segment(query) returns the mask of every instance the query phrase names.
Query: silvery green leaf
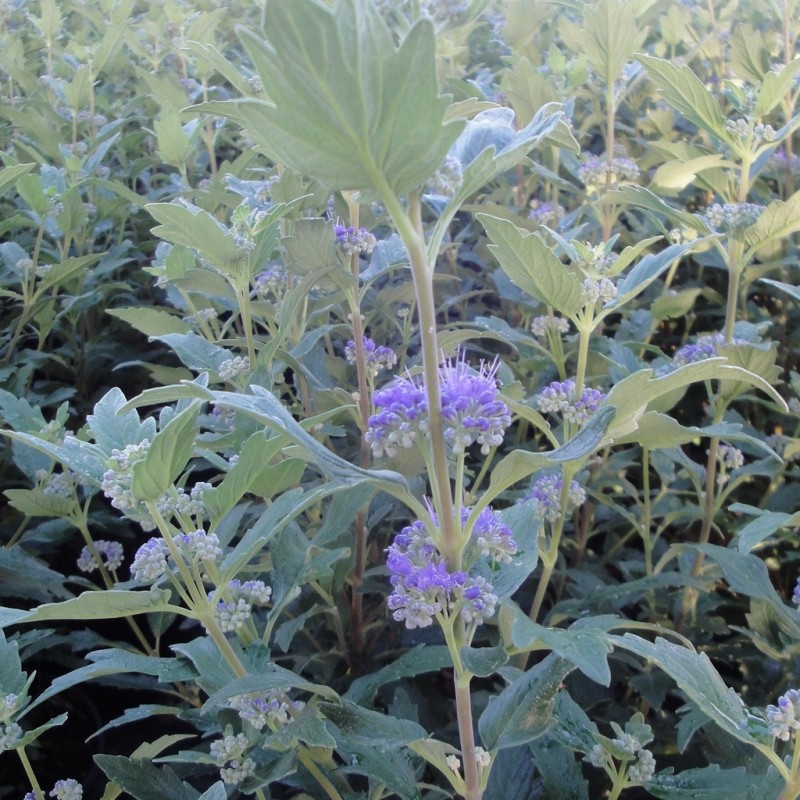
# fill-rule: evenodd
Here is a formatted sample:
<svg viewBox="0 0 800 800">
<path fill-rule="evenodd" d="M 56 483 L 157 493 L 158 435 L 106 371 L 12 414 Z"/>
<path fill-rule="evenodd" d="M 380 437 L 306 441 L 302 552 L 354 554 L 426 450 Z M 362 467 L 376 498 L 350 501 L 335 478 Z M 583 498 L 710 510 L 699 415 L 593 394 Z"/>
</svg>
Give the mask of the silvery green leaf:
<svg viewBox="0 0 800 800">
<path fill-rule="evenodd" d="M 244 126 L 248 135 L 274 159 L 305 175 L 310 175 L 332 189 L 371 189 L 402 194 L 421 185 L 443 162 L 447 152 L 461 129 L 461 121 L 443 123 L 448 101 L 438 94 L 434 29 L 429 19 L 420 20 L 409 30 L 397 48 L 381 15 L 369 0 L 338 0 L 332 9 L 311 0 L 270 0 L 265 9 L 264 24 L 268 42 L 248 31 L 240 30 L 240 37 L 255 66 L 269 100 L 245 99 L 197 107 L 221 113 Z"/>
<path fill-rule="evenodd" d="M 481 213 L 476 216 L 484 226 L 492 243 L 489 247 L 506 273 L 517 286 L 536 299 L 553 307 L 563 315 L 573 318 L 584 304 L 581 282 L 575 273 L 559 261 L 538 233 L 530 233 L 503 219 Z"/>
</svg>

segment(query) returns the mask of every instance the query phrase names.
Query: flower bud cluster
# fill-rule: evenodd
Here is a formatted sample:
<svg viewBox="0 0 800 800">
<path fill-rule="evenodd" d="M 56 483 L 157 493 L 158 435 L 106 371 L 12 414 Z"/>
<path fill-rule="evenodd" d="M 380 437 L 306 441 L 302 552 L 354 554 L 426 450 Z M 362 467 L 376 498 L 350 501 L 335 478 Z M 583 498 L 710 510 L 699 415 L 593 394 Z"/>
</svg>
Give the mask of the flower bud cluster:
<svg viewBox="0 0 800 800">
<path fill-rule="evenodd" d="M 407 629 L 430 626 L 437 615 L 461 614 L 467 623 L 476 625 L 493 616 L 498 599 L 491 584 L 480 576 L 471 576 L 465 571 L 449 571 L 446 558 L 438 551 L 423 522 L 417 521 L 402 529 L 387 550 L 387 565 L 393 590 L 387 602 L 395 620 L 405 622 Z M 493 560 L 504 561 L 518 551 L 509 531 L 491 510 L 487 508 L 488 514 L 479 516 L 473 532 L 473 540 L 481 553 L 487 553 Z M 465 519 L 469 514 L 469 509 L 465 509 Z"/>
<path fill-rule="evenodd" d="M 83 794 L 83 787 L 76 779 L 71 779 L 60 780 L 56 782 L 53 789 L 49 792 L 49 796 L 61 800 L 82 800 Z"/>
<path fill-rule="evenodd" d="M 791 689 L 778 698 L 777 705 L 768 705 L 766 709 L 766 715 L 769 726 L 768 730 L 771 735 L 783 741 L 788 741 L 794 736 L 794 732 L 800 729 L 800 690 Z"/>
<path fill-rule="evenodd" d="M 721 444 L 718 448 L 717 457 L 721 465 L 728 470 L 733 470 L 741 468 L 744 464 L 744 456 L 741 450 L 735 447 L 729 445 Z"/>
<path fill-rule="evenodd" d="M 373 378 L 383 369 L 391 369 L 397 364 L 397 355 L 391 348 L 384 346 L 378 346 L 370 337 L 362 336 L 364 350 L 366 358 L 366 367 Z M 345 355 L 348 362 L 352 364 L 356 364 L 356 352 L 355 341 L 351 340 L 347 342 L 345 350 Z"/>
<path fill-rule="evenodd" d="M 336 223 L 333 228 L 337 244 L 346 257 L 358 254 L 370 254 L 373 250 L 377 242 L 375 236 L 368 231 L 363 226 L 356 230 L 353 226 L 347 227 Z"/>
<path fill-rule="evenodd" d="M 254 693 L 233 696 L 228 701 L 229 706 L 238 712 L 240 718 L 248 723 L 257 730 L 261 730 L 266 726 L 275 729 L 287 724 L 293 715 L 301 710 L 305 704 L 301 701 L 294 701 L 287 697 L 284 691 L 278 689 L 274 689 L 265 695 Z"/>
<path fill-rule="evenodd" d="M 613 750 L 611 751 L 599 743 L 595 744 L 585 758 L 588 763 L 595 767 L 602 768 L 613 763 L 614 757 L 620 758 L 620 752 L 625 754 L 621 759 L 627 763 L 634 759 L 636 760 L 627 768 L 627 778 L 630 783 L 642 784 L 647 782 L 654 776 L 656 765 L 655 759 L 651 751 L 647 750 L 637 738 L 627 733 L 622 733 L 617 737 L 607 741 Z"/>
<path fill-rule="evenodd" d="M 13 722 L 4 725 L 0 725 L 0 754 L 6 751 L 15 749 L 23 736 L 23 730 L 19 724 Z"/>
<path fill-rule="evenodd" d="M 72 498 L 74 486 L 71 476 L 67 473 L 52 473 L 46 469 L 38 469 L 35 474 L 36 479 L 41 488 L 44 495 L 68 499 Z"/>
<path fill-rule="evenodd" d="M 673 356 L 673 362 L 675 366 L 683 366 L 687 364 L 694 363 L 717 356 L 717 348 L 724 343 L 724 336 L 721 334 L 708 334 L 699 337 L 695 343 L 685 345 L 676 351 Z"/>
<path fill-rule="evenodd" d="M 145 459 L 150 446 L 150 439 L 143 439 L 140 443 L 127 445 L 123 450 L 113 449 L 107 464 L 108 470 L 104 473 L 101 488 L 105 496 L 111 501 L 111 505 L 121 511 L 126 512 L 135 510 L 141 504 L 131 495 L 131 489 L 133 478 L 133 465 Z"/>
<path fill-rule="evenodd" d="M 25 698 L 13 693 L 9 693 L 0 699 L 0 723 L 7 724 L 16 713 L 23 706 Z"/>
<path fill-rule="evenodd" d="M 250 371 L 250 360 L 248 356 L 237 356 L 230 359 L 226 359 L 219 364 L 217 371 L 221 379 L 225 381 L 231 381 L 240 375 Z"/>
<path fill-rule="evenodd" d="M 550 330 L 559 335 L 565 334 L 569 332 L 570 328 L 569 320 L 563 317 L 546 315 L 534 318 L 531 324 L 531 331 L 536 338 L 542 340 L 546 340 Z"/>
<path fill-rule="evenodd" d="M 175 500 L 175 510 L 181 515 L 185 517 L 193 517 L 197 519 L 207 518 L 208 514 L 204 501 L 204 495 L 206 491 L 213 488 L 212 484 L 205 482 L 197 482 L 190 490 L 188 494 L 183 487 L 177 489 L 177 497 Z"/>
<path fill-rule="evenodd" d="M 510 412 L 506 404 L 498 398 L 499 391 L 496 379 L 497 363 L 487 367 L 483 362 L 476 372 L 460 356 L 453 360 L 449 360 L 439 367 L 439 376 L 442 411 L 445 427 L 444 435 L 455 454 L 463 453 L 467 447 L 476 442 L 481 445 L 481 452 L 487 455 L 491 447 L 501 444 L 504 432 L 511 422 Z M 427 434 L 428 427 L 426 394 L 420 380 L 410 377 L 398 378 L 388 386 L 375 392 L 372 399 L 377 412 L 369 418 L 366 438 L 375 456 L 394 456 L 400 447 L 407 448 L 412 446 L 418 434 Z"/>
<path fill-rule="evenodd" d="M 465 0 L 423 0 L 420 4 L 420 12 L 432 18 L 436 22 L 440 24 L 445 25 L 456 23 L 463 17 L 467 10 L 469 3 Z"/>
<path fill-rule="evenodd" d="M 263 271 L 255 278 L 255 290 L 257 298 L 261 300 L 266 300 L 271 293 L 278 300 L 282 297 L 288 286 L 288 272 L 281 267 L 277 266 Z"/>
<path fill-rule="evenodd" d="M 104 540 L 97 540 L 94 544 L 97 552 L 107 570 L 114 571 L 120 567 L 124 559 L 123 549 L 121 543 Z M 99 565 L 92 554 L 88 546 L 84 546 L 77 561 L 77 565 L 80 570 L 84 572 L 90 573 L 99 568 Z"/>
<path fill-rule="evenodd" d="M 727 203 L 723 205 L 716 203 L 706 209 L 704 216 L 706 222 L 713 231 L 730 231 L 744 229 L 754 224 L 759 218 L 765 207 L 759 204 L 749 203 Z"/>
<path fill-rule="evenodd" d="M 152 537 L 137 550 L 131 565 L 131 572 L 134 580 L 144 583 L 152 583 L 160 579 L 170 569 L 171 553 L 166 541 L 159 537 Z M 210 562 L 218 563 L 223 554 L 218 537 L 214 533 L 207 534 L 201 529 L 192 532 L 175 536 L 174 541 L 185 560 L 190 563 Z"/>
<path fill-rule="evenodd" d="M 244 756 L 250 745 L 247 735 L 240 733 L 235 735 L 228 733 L 223 738 L 210 743 L 210 755 L 220 769 L 220 775 L 223 781 L 228 784 L 238 784 L 255 773 L 256 764 L 253 760 Z"/>
<path fill-rule="evenodd" d="M 563 486 L 563 480 L 560 475 L 548 474 L 536 479 L 525 498 L 536 500 L 537 504 L 534 516 L 553 522 L 573 508 L 578 507 L 586 501 L 586 492 L 577 481 L 571 481 L 567 497 L 568 505 L 567 509 L 562 509 L 561 497 Z"/>
<path fill-rule="evenodd" d="M 426 185 L 426 194 L 432 194 L 440 197 L 451 198 L 455 195 L 460 188 L 463 182 L 462 164 L 458 158 L 449 154 L 438 171 L 431 177 Z"/>
<path fill-rule="evenodd" d="M 533 199 L 530 203 L 531 210 L 529 213 L 529 219 L 537 221 L 541 225 L 551 227 L 555 225 L 565 216 L 566 212 L 565 208 L 560 204 L 556 204 L 549 202 L 541 202 Z"/>
<path fill-rule="evenodd" d="M 184 317 L 184 321 L 193 325 L 198 325 L 216 320 L 218 317 L 218 312 L 212 307 L 205 307 L 207 308 L 198 309 L 195 314 Z"/>
<path fill-rule="evenodd" d="M 741 140 L 746 140 L 749 134 L 750 126 L 748 121 L 744 118 L 726 120 L 724 127 L 726 132 L 736 137 Z M 772 126 L 767 124 L 758 123 L 753 128 L 753 146 L 757 147 L 765 142 L 771 142 L 775 140 L 776 136 L 776 132 Z"/>
<path fill-rule="evenodd" d="M 599 303 L 604 305 L 617 299 L 618 295 L 618 289 L 612 280 L 606 277 L 598 279 L 589 277 L 583 280 L 582 289 L 582 294 L 585 305 L 593 306 Z"/>
<path fill-rule="evenodd" d="M 768 168 L 778 176 L 782 177 L 789 174 L 794 175 L 800 174 L 800 154 L 792 154 L 790 158 L 784 151 L 777 151 L 771 155 L 768 161 Z"/>
<path fill-rule="evenodd" d="M 607 175 L 610 175 L 612 184 L 616 184 L 620 181 L 629 181 L 636 180 L 640 174 L 640 170 L 635 161 L 626 157 L 614 157 L 609 161 L 592 155 L 578 168 L 578 178 L 586 186 L 606 185 Z"/>
<path fill-rule="evenodd" d="M 261 580 L 253 580 L 244 582 L 234 579 L 228 584 L 228 592 L 230 600 L 219 600 L 214 608 L 214 616 L 222 631 L 226 633 L 234 633 L 246 625 L 252 614 L 253 606 L 267 606 L 273 590 Z M 213 599 L 214 593 L 209 593 L 209 599 Z"/>
<path fill-rule="evenodd" d="M 597 389 L 585 388 L 579 398 L 575 397 L 576 384 L 574 380 L 569 379 L 562 382 L 555 381 L 541 391 L 537 398 L 537 406 L 543 413 L 556 414 L 561 414 L 565 422 L 572 424 L 584 425 L 592 418 L 606 400 L 607 395 Z"/>
</svg>

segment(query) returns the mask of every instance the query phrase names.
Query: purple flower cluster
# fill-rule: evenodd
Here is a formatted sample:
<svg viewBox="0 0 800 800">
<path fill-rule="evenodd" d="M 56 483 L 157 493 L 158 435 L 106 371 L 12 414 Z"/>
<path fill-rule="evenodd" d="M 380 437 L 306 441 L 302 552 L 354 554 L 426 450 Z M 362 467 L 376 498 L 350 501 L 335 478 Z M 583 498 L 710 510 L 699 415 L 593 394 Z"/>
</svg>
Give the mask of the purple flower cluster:
<svg viewBox="0 0 800 800">
<path fill-rule="evenodd" d="M 606 400 L 607 395 L 599 390 L 585 387 L 579 398 L 575 397 L 576 384 L 574 380 L 569 379 L 562 382 L 555 381 L 541 391 L 537 398 L 537 406 L 544 413 L 561 414 L 566 422 L 573 424 L 582 425 L 588 422 Z"/>
<path fill-rule="evenodd" d="M 398 533 L 387 552 L 386 564 L 391 574 L 390 582 L 394 589 L 387 602 L 397 622 L 406 622 L 407 629 L 422 628 L 432 624 L 435 616 L 452 612 L 463 614 L 467 623 L 477 625 L 494 614 L 497 598 L 492 589 L 492 585 L 483 578 L 472 578 L 462 571 L 450 572 L 445 559 L 426 532 L 424 523 L 418 520 Z"/>
<path fill-rule="evenodd" d="M 615 184 L 621 180 L 628 181 L 637 179 L 640 174 L 640 170 L 636 162 L 626 157 L 614 157 L 609 161 L 592 155 L 578 168 L 578 179 L 587 186 L 602 184 L 606 182 L 606 176 L 610 174 L 612 183 Z"/>
<path fill-rule="evenodd" d="M 390 384 L 374 393 L 373 398 L 376 414 L 370 416 L 365 437 L 376 457 L 384 455 L 391 457 L 396 455 L 398 448 L 411 448 L 418 433 L 428 431 L 426 392 L 410 377 L 398 377 Z"/>
<path fill-rule="evenodd" d="M 119 568 L 123 561 L 123 549 L 121 543 L 105 540 L 96 540 L 95 545 L 96 551 L 101 558 L 106 569 L 113 571 Z M 92 572 L 99 567 L 88 546 L 84 546 L 77 561 L 77 565 L 80 570 L 88 573 Z"/>
<path fill-rule="evenodd" d="M 243 583 L 237 579 L 230 581 L 228 588 L 231 601 L 219 600 L 214 607 L 214 616 L 223 632 L 233 633 L 243 627 L 251 617 L 253 606 L 264 606 L 268 604 L 273 590 L 261 580 L 251 580 Z M 213 599 L 214 593 L 209 594 L 209 599 Z"/>
<path fill-rule="evenodd" d="M 361 226 L 357 231 L 353 226 L 347 227 L 336 223 L 333 228 L 337 244 L 347 257 L 357 254 L 370 254 L 376 245 L 376 239 L 374 235 Z"/>
<path fill-rule="evenodd" d="M 778 698 L 777 705 L 767 705 L 766 714 L 769 725 L 769 733 L 783 741 L 789 741 L 793 735 L 800 727 L 800 690 L 791 689 Z"/>
<path fill-rule="evenodd" d="M 505 430 L 511 422 L 510 412 L 506 404 L 498 398 L 496 375 L 497 365 L 487 366 L 482 363 L 479 371 L 472 370 L 460 356 L 441 365 L 439 372 L 442 412 L 445 425 L 444 436 L 456 454 L 463 453 L 467 447 L 476 442 L 481 445 L 481 452 L 487 455 L 491 447 L 501 444 Z M 418 432 L 426 433 L 428 428 L 426 395 L 422 384 L 410 377 L 397 378 L 393 383 L 373 395 L 373 402 L 378 412 L 368 420 L 367 439 L 375 455 L 394 455 L 399 447 L 411 447 Z"/>
<path fill-rule="evenodd" d="M 699 337 L 695 344 L 687 344 L 676 351 L 673 357 L 673 361 L 676 366 L 683 366 L 687 364 L 694 363 L 713 357 L 717 355 L 717 348 L 724 343 L 724 336 L 721 334 L 710 334 Z"/>
<path fill-rule="evenodd" d="M 229 706 L 237 711 L 241 719 L 249 723 L 257 730 L 262 730 L 268 723 L 273 729 L 289 723 L 292 714 L 301 711 L 305 704 L 301 701 L 295 701 L 288 698 L 283 690 L 272 689 L 265 695 L 254 693 L 233 696 L 228 701 Z"/>
<path fill-rule="evenodd" d="M 461 453 L 474 442 L 480 443 L 482 455 L 488 454 L 492 446 L 498 446 L 502 443 L 504 430 L 510 425 L 511 419 L 508 406 L 497 398 L 498 390 L 496 376 L 498 361 L 487 367 L 482 361 L 479 372 L 472 370 L 460 356 L 454 360 L 448 361 L 440 367 L 440 378 L 442 415 L 446 425 L 445 437 L 452 445 L 454 453 Z"/>
<path fill-rule="evenodd" d="M 370 337 L 364 336 L 362 338 L 367 364 L 367 369 L 374 378 L 383 369 L 391 369 L 397 362 L 397 355 L 392 349 L 386 346 L 378 346 Z M 347 361 L 353 365 L 356 361 L 356 352 L 355 341 L 351 340 L 346 344 L 345 354 Z"/>
<path fill-rule="evenodd" d="M 460 613 L 468 624 L 479 624 L 494 614 L 498 599 L 491 584 L 482 576 L 471 576 L 465 571 L 450 571 L 446 560 L 435 546 L 422 521 L 417 521 L 401 530 L 387 550 L 387 566 L 391 575 L 392 593 L 388 599 L 388 605 L 396 621 L 404 621 L 408 629 L 431 625 L 436 614 Z M 488 507 L 481 512 L 474 527 L 472 538 L 480 554 L 495 562 L 508 563 L 517 550 L 511 531 L 500 519 L 499 514 Z M 471 509 L 463 509 L 463 520 L 468 518 Z"/>
<path fill-rule="evenodd" d="M 533 499 L 537 501 L 535 516 L 554 522 L 566 511 L 562 507 L 561 497 L 563 486 L 563 478 L 559 475 L 551 474 L 539 477 L 534 483 L 525 499 Z M 583 504 L 586 499 L 586 492 L 577 481 L 572 480 L 570 484 L 568 495 L 568 506 L 577 507 Z"/>
</svg>

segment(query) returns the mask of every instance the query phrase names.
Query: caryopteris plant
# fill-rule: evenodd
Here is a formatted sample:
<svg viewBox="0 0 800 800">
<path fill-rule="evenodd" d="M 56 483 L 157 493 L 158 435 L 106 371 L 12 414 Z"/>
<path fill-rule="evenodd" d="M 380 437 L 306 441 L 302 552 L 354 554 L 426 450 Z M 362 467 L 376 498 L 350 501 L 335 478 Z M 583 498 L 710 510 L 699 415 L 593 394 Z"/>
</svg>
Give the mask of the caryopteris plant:
<svg viewBox="0 0 800 800">
<path fill-rule="evenodd" d="M 800 797 L 798 504 L 797 233 L 799 226 L 797 3 L 754 0 L 704 4 L 653 0 L 541 3 L 524 0 L 269 0 L 263 5 L 106 0 L 91 4 L 42 2 L 0 8 L 3 227 L 0 395 L 4 496 L 0 579 L 0 797 L 148 800 L 462 798 L 468 800 Z"/>
</svg>

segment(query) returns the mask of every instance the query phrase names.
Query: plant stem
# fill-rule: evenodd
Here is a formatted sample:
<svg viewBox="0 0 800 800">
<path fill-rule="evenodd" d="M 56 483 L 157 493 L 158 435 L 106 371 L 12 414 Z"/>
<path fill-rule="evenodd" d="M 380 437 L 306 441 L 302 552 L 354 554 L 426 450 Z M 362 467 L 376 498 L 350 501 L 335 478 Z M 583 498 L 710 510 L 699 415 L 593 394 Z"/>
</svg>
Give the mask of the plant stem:
<svg viewBox="0 0 800 800">
<path fill-rule="evenodd" d="M 39 784 L 24 747 L 15 748 L 19 757 L 37 800 L 44 800 L 44 794 Z"/>
</svg>

